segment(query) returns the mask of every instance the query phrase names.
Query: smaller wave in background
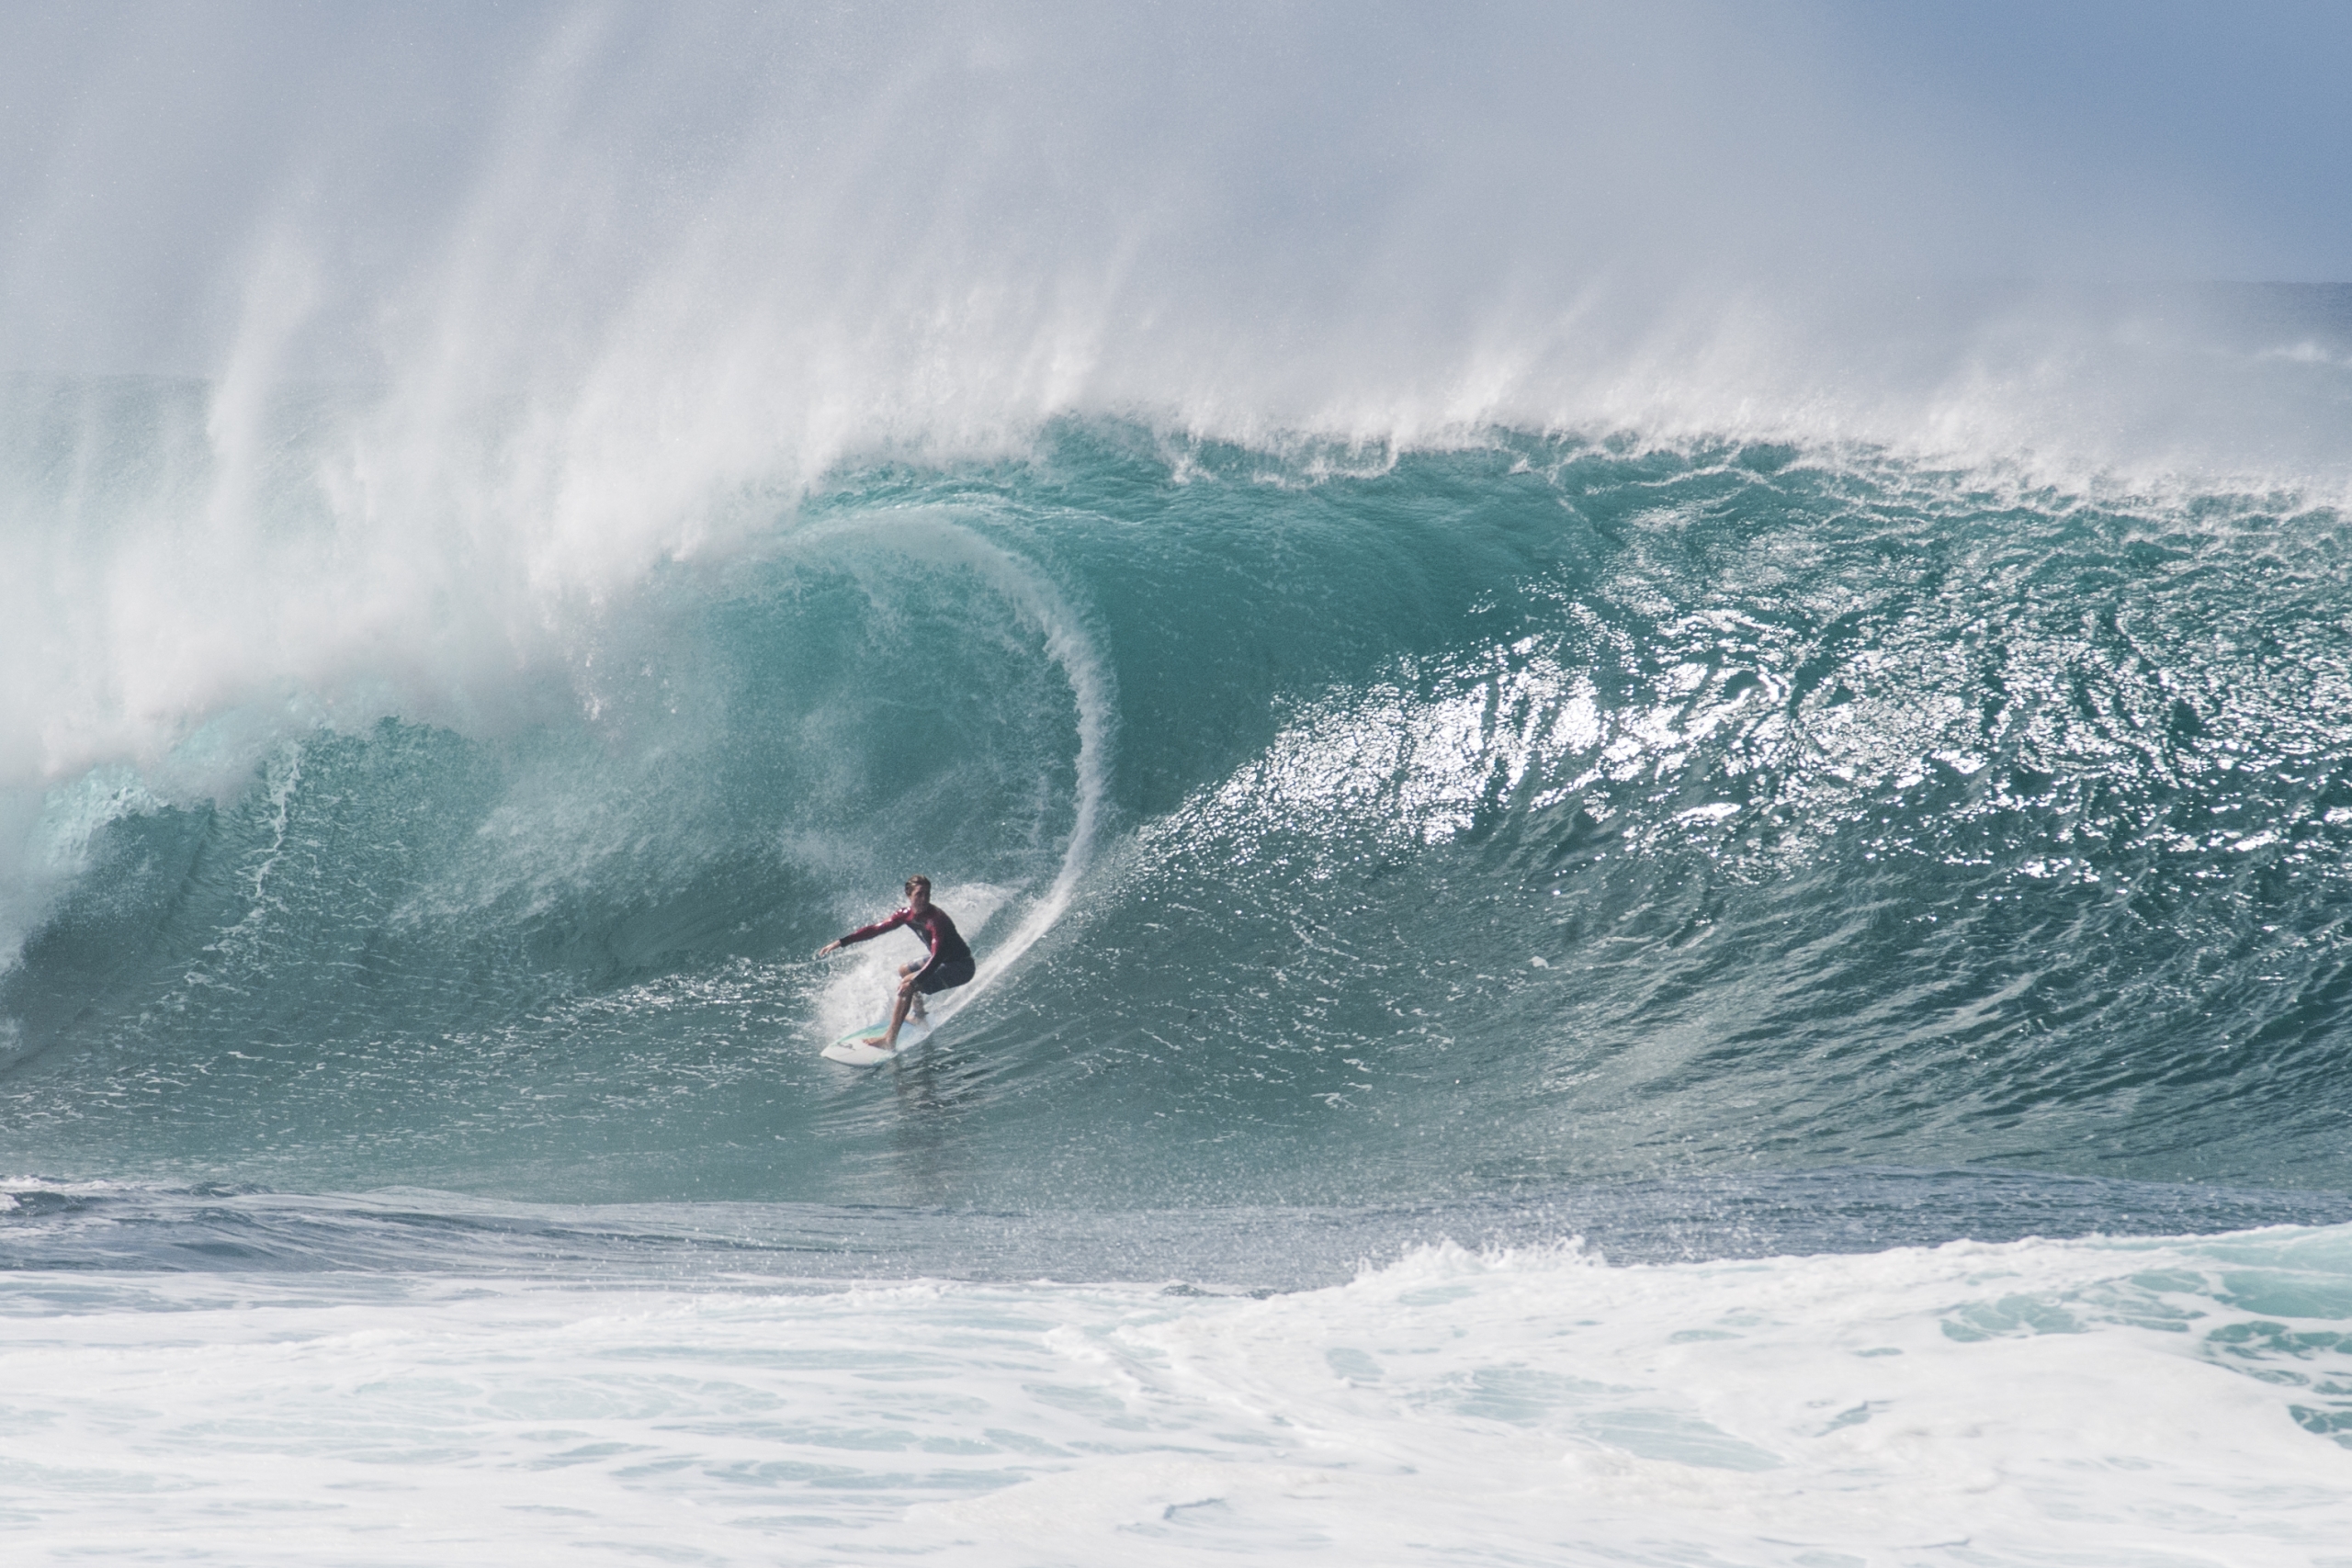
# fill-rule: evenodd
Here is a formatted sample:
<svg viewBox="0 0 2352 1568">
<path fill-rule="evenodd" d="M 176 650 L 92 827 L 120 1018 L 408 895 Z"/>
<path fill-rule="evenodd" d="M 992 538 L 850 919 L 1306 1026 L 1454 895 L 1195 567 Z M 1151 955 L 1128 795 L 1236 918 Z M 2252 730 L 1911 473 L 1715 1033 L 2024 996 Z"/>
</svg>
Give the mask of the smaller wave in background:
<svg viewBox="0 0 2352 1568">
<path fill-rule="evenodd" d="M 1281 1206 L 1125 1212 L 706 1201 L 665 1204 L 535 1204 L 419 1190 L 328 1195 L 12 1179 L 1 1185 L 0 1230 L 9 1245 L 0 1269 L 33 1275 L 214 1273 L 514 1276 L 560 1282 L 800 1282 L 937 1279 L 981 1282 L 1159 1282 L 1229 1294 L 1323 1289 L 1418 1248 L 1454 1245 L 1487 1250 L 1548 1247 L 1570 1236 L 1611 1263 L 1665 1263 L 1874 1251 L 1949 1242 L 2217 1234 L 2262 1226 L 2352 1224 L 2352 1197 L 2015 1173 L 1848 1169 L 1587 1186 L 1477 1198 L 1331 1209 Z"/>
</svg>

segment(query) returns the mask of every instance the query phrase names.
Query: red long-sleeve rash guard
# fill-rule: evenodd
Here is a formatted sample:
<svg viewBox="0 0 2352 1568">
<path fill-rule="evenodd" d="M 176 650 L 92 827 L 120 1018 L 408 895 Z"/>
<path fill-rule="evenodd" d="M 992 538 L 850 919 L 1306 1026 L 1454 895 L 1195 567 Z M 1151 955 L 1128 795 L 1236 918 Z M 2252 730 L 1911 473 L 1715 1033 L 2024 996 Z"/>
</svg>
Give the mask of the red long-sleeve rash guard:
<svg viewBox="0 0 2352 1568">
<path fill-rule="evenodd" d="M 947 915 L 935 905 L 930 905 L 919 915 L 910 908 L 903 908 L 884 920 L 860 928 L 839 939 L 844 946 L 865 941 L 901 926 L 907 926 L 924 942 L 931 954 L 914 977 L 921 978 L 944 963 L 959 960 L 969 961 L 972 954 Z"/>
</svg>

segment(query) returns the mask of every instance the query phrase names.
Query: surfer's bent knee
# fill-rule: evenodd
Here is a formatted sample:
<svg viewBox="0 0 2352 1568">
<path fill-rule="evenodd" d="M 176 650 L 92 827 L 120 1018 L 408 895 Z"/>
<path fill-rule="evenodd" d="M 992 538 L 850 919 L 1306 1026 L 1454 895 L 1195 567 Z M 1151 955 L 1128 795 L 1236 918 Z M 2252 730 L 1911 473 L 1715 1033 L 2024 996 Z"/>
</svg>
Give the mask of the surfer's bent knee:
<svg viewBox="0 0 2352 1568">
<path fill-rule="evenodd" d="M 923 994 L 933 994 L 967 984 L 976 975 L 976 962 L 968 957 L 943 963 L 927 974 L 918 976 L 914 982 L 917 989 Z"/>
</svg>

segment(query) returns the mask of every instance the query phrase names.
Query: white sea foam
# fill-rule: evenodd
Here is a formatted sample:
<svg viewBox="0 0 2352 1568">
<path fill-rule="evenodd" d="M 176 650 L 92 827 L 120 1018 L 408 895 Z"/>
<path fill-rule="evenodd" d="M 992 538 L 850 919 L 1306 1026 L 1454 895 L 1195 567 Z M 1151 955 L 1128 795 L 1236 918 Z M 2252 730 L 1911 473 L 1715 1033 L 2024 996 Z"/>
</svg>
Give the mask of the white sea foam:
<svg viewBox="0 0 2352 1568">
<path fill-rule="evenodd" d="M 568 1288 L 418 1277 L 9 1276 L 0 1340 L 11 1419 L 1 1437 L 13 1561 L 492 1562 L 633 1552 L 700 1562 L 931 1560 L 1009 1564 L 1194 1562 L 1204 1551 L 1293 1561 L 1651 1563 L 2344 1563 L 2346 1451 L 2326 1435 L 2351 1372 L 2352 1233 L 2338 1228 L 2187 1241 L 1967 1244 L 1866 1255 L 1614 1269 L 1571 1247 L 1498 1255 L 1426 1248 L 1345 1286 L 1255 1301 L 1106 1286 L 874 1283 L 845 1290 Z"/>
</svg>

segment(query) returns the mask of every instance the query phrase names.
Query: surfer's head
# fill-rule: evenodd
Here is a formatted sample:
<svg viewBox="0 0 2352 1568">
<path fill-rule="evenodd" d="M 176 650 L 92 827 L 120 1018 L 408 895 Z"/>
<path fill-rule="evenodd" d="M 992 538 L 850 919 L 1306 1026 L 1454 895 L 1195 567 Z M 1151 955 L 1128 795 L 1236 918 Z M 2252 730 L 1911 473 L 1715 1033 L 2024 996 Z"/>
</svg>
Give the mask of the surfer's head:
<svg viewBox="0 0 2352 1568">
<path fill-rule="evenodd" d="M 917 874 L 907 879 L 903 890 L 909 900 L 910 906 L 919 908 L 928 904 L 931 893 L 931 882 L 927 876 Z"/>
</svg>

